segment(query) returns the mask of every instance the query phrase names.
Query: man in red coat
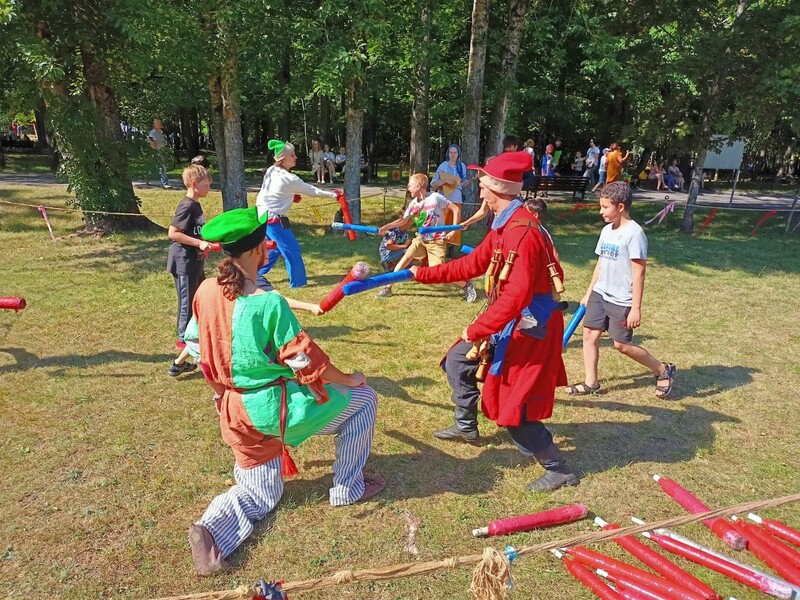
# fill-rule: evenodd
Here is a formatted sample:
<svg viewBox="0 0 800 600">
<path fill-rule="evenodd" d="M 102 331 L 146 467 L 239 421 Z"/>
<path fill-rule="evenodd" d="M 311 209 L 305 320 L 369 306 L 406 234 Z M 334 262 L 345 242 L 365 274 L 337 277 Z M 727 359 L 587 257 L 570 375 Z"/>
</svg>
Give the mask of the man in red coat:
<svg viewBox="0 0 800 600">
<path fill-rule="evenodd" d="M 530 155 L 525 152 L 509 152 L 497 156 L 484 167 L 469 166 L 479 170 L 480 196 L 496 215 L 490 232 L 471 254 L 450 263 L 433 267 L 410 267 L 417 281 L 426 284 L 447 283 L 472 279 L 481 275 L 495 262 L 487 308 L 465 329 L 460 339 L 447 353 L 444 364 L 455 405 L 455 424 L 434 434 L 437 438 L 471 443 L 478 441 L 477 410 L 479 397 L 484 415 L 509 431 L 513 442 L 524 455 L 535 458 L 545 469 L 545 473 L 527 487 L 532 491 L 551 491 L 565 485 L 578 485 L 579 477 L 563 458 L 542 421 L 552 415 L 555 387 L 566 385 L 566 374 L 561 355 L 563 324 L 561 305 L 553 299 L 548 265 L 552 263 L 559 276 L 564 277 L 552 244 L 536 218 L 524 206 L 520 196 L 523 174 L 532 168 Z M 483 361 L 491 364 L 480 392 L 476 376 L 481 359 L 467 356 L 474 344 L 489 341 L 489 353 Z"/>
</svg>

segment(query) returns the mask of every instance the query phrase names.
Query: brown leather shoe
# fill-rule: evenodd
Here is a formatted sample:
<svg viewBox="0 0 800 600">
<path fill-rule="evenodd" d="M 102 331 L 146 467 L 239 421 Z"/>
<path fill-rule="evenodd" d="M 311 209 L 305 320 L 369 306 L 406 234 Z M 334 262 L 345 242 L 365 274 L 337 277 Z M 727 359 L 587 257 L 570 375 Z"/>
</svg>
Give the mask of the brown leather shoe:
<svg viewBox="0 0 800 600">
<path fill-rule="evenodd" d="M 195 524 L 189 527 L 188 536 L 189 542 L 197 574 L 204 577 L 214 576 L 230 569 L 230 565 L 223 559 L 221 550 L 215 545 L 212 534 L 203 526 Z"/>
</svg>

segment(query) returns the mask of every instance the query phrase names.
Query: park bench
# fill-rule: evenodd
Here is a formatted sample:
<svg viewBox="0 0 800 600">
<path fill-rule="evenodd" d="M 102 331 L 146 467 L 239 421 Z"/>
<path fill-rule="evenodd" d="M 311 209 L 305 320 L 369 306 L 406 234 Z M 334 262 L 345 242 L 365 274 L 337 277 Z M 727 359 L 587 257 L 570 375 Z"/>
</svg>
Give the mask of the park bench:
<svg viewBox="0 0 800 600">
<path fill-rule="evenodd" d="M 0 139 L 0 145 L 5 152 L 27 152 L 35 149 L 35 144 L 32 140 L 18 139 L 13 140 L 11 139 Z"/>
<path fill-rule="evenodd" d="M 579 176 L 560 176 L 550 177 L 534 176 L 525 181 L 522 191 L 526 192 L 526 199 L 533 195 L 534 198 L 541 193 L 554 191 L 563 192 L 572 192 L 574 201 L 576 197 L 579 193 L 581 201 L 583 201 L 589 180 L 585 177 Z"/>
</svg>

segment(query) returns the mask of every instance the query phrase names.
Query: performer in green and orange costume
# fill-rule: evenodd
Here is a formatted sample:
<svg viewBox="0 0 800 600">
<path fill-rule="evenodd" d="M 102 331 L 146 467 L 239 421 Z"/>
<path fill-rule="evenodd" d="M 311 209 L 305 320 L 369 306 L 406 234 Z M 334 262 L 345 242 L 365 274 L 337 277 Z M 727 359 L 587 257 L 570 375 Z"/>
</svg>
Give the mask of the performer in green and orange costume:
<svg viewBox="0 0 800 600">
<path fill-rule="evenodd" d="M 257 288 L 258 268 L 266 262 L 265 223 L 260 222 L 255 208 L 230 210 L 206 223 L 200 233 L 207 242 L 220 242 L 226 257 L 219 266 L 220 275 L 201 284 L 193 301 L 193 318 L 187 329 L 186 338 L 199 344 L 200 366 L 215 395 L 223 440 L 233 449 L 235 485 L 216 498 L 189 531 L 189 541 L 198 575 L 212 575 L 229 568 L 225 559 L 250 535 L 254 524 L 274 508 L 283 493 L 283 477 L 297 473 L 286 446 L 296 446 L 312 435 L 336 435 L 336 456 L 329 499 L 333 506 L 347 505 L 374 496 L 386 486 L 382 476 L 365 477 L 363 468 L 370 453 L 378 400 L 362 373 L 343 373 L 301 327 L 283 297 Z"/>
</svg>

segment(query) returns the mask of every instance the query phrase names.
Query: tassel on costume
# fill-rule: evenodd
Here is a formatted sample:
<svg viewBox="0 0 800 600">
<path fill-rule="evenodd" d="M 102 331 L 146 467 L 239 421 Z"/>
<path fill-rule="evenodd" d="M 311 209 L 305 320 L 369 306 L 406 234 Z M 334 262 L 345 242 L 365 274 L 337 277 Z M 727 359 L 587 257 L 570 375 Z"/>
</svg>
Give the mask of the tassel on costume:
<svg viewBox="0 0 800 600">
<path fill-rule="evenodd" d="M 298 470 L 295 463 L 290 455 L 287 447 L 283 444 L 281 461 L 282 463 L 281 471 L 282 477 L 287 478 L 293 477 L 298 474 Z"/>
<path fill-rule="evenodd" d="M 297 475 L 298 471 L 297 467 L 289 453 L 285 441 L 285 434 L 288 410 L 287 403 L 287 399 L 286 382 L 285 378 L 281 378 L 281 394 L 280 417 L 280 429 L 282 450 L 281 463 L 281 469 L 282 477 L 287 478 Z"/>
</svg>

